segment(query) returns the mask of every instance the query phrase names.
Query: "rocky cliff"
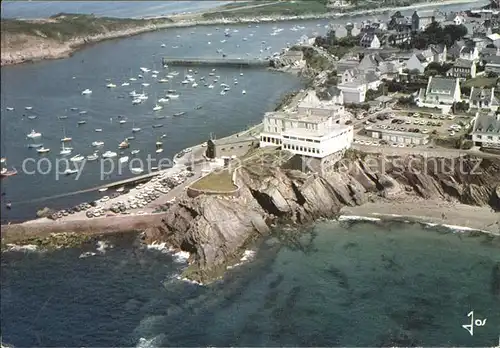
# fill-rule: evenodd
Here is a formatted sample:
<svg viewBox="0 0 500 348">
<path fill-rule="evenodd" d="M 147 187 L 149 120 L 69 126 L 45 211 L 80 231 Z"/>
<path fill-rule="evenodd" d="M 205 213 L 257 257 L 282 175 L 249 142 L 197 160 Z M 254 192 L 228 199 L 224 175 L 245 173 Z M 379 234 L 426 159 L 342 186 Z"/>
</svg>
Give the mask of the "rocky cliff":
<svg viewBox="0 0 500 348">
<path fill-rule="evenodd" d="M 151 229 L 146 232 L 146 239 L 166 241 L 175 247 L 191 253 L 191 277 L 202 281 L 214 275 L 214 271 L 224 269 L 225 264 L 239 254 L 246 243 L 260 234 L 268 233 L 271 222 L 306 223 L 318 218 L 333 218 L 344 205 L 355 206 L 377 197 L 394 198 L 409 195 L 415 195 L 427 199 L 445 199 L 452 198 L 470 205 L 489 205 L 500 212 L 500 160 L 482 160 L 470 158 L 454 159 L 413 157 L 384 159 L 360 157 L 356 155 L 352 160 L 347 160 L 332 173 L 322 176 L 316 173 L 306 173 L 296 170 L 270 167 L 257 171 L 245 166 L 238 169 L 235 182 L 241 187 L 240 196 L 236 198 L 205 196 L 182 200 L 173 205 L 162 220 L 163 224 L 160 228 Z"/>
</svg>

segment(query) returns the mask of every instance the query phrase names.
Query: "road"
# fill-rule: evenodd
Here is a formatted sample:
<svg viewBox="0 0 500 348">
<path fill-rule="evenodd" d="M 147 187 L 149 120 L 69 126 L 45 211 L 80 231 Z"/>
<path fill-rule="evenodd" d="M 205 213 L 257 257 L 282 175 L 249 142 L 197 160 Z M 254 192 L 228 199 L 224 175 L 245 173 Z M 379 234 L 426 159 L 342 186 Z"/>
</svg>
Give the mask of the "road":
<svg viewBox="0 0 500 348">
<path fill-rule="evenodd" d="M 389 156 L 422 155 L 428 157 L 440 157 L 455 158 L 466 155 L 482 157 L 483 158 L 500 158 L 500 155 L 490 154 L 474 150 L 447 149 L 445 148 L 407 148 L 386 147 L 382 146 L 378 147 L 354 144 L 352 146 L 353 149 L 368 153 L 379 154 Z"/>
</svg>

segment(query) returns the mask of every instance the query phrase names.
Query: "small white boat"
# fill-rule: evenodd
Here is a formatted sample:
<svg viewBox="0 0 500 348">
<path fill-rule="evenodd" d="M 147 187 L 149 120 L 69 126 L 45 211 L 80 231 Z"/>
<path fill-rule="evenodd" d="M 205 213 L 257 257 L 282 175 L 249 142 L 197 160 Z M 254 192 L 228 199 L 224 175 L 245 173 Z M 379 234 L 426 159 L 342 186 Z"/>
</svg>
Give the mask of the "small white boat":
<svg viewBox="0 0 500 348">
<path fill-rule="evenodd" d="M 229 91 L 230 91 L 230 87 L 226 87 L 222 90 L 226 92 Z"/>
<path fill-rule="evenodd" d="M 134 133 L 142 131 L 141 130 L 141 128 L 139 127 L 136 127 L 132 128 L 132 130 L 133 134 Z"/>
<path fill-rule="evenodd" d="M 116 192 L 123 192 L 125 189 L 125 187 L 121 186 L 123 187 L 121 187 L 117 189 L 116 188 Z"/>
<path fill-rule="evenodd" d="M 136 174 L 140 174 L 144 172 L 144 169 L 139 167 L 134 167 L 130 168 L 131 173 Z"/>
<path fill-rule="evenodd" d="M 38 118 L 37 117 L 39 116 L 35 115 L 31 115 L 26 117 L 31 120 Z"/>
<path fill-rule="evenodd" d="M 226 93 L 224 90 L 220 92 L 220 95 L 225 95 Z"/>
<path fill-rule="evenodd" d="M 27 106 L 26 105 L 25 110 L 31 110 L 34 108 L 31 106 Z"/>
<path fill-rule="evenodd" d="M 186 80 L 181 81 L 181 84 L 189 84 L 189 80 L 186 79 Z"/>
<path fill-rule="evenodd" d="M 133 100 L 132 103 L 134 105 L 141 104 L 142 102 L 142 100 L 138 98 L 137 98 Z"/>
<path fill-rule="evenodd" d="M 152 73 L 155 74 L 159 74 L 159 71 L 155 70 L 153 70 Z"/>
<path fill-rule="evenodd" d="M 243 76 L 244 75 L 241 71 L 240 74 L 240 76 Z"/>
<path fill-rule="evenodd" d="M 131 84 L 129 82 L 125 82 L 120 85 L 123 87 L 128 86 Z"/>
<path fill-rule="evenodd" d="M 151 84 L 147 83 L 142 83 L 141 85 L 145 87 L 147 87 Z"/>
<path fill-rule="evenodd" d="M 73 174 L 78 173 L 78 170 L 76 169 L 68 169 L 70 168 L 66 169 L 63 173 L 65 175 L 69 175 Z"/>
<path fill-rule="evenodd" d="M 173 116 L 176 117 L 182 116 L 186 114 L 186 112 L 177 112 L 179 113 L 174 113 Z"/>
<path fill-rule="evenodd" d="M 242 90 L 242 94 L 246 94 L 246 90 Z"/>
<path fill-rule="evenodd" d="M 132 90 L 134 91 L 129 92 L 129 96 L 132 97 L 137 97 L 139 94 L 135 91 L 137 90 Z"/>
<path fill-rule="evenodd" d="M 6 107 L 6 110 L 9 111 L 14 111 L 14 108 L 12 107 Z"/>
<path fill-rule="evenodd" d="M 79 154 L 75 156 L 74 156 L 71 158 L 70 159 L 71 162 L 80 162 L 84 160 L 85 158 L 85 157 Z"/>
<path fill-rule="evenodd" d="M 104 145 L 104 142 L 100 141 L 94 141 L 93 143 L 92 141 L 92 146 L 95 147 L 99 147 Z"/>
<path fill-rule="evenodd" d="M 161 78 L 163 79 L 159 79 L 158 82 L 161 83 L 166 83 L 170 81 L 166 78 Z"/>
<path fill-rule="evenodd" d="M 108 189 L 109 188 L 105 187 L 98 190 L 100 192 L 104 192 L 108 190 Z"/>
<path fill-rule="evenodd" d="M 159 147 L 163 145 L 163 142 L 159 141 L 158 141 L 154 144 Z"/>
<path fill-rule="evenodd" d="M 120 119 L 119 124 L 124 124 L 128 121 L 124 120 L 121 120 Z"/>
<path fill-rule="evenodd" d="M 166 103 L 170 100 L 167 98 L 161 98 L 157 101 L 160 103 Z"/>
<path fill-rule="evenodd" d="M 120 157 L 119 159 L 119 163 L 122 164 L 123 164 L 129 161 L 129 157 L 127 156 L 123 156 L 125 157 Z"/>
<path fill-rule="evenodd" d="M 162 148 L 158 148 L 157 150 L 156 148 L 156 153 L 160 153 L 164 151 L 163 150 Z"/>
<path fill-rule="evenodd" d="M 42 146 L 41 148 L 37 149 L 38 154 L 39 153 L 43 153 L 41 154 L 49 152 L 50 150 L 49 148 L 45 148 Z"/>
<path fill-rule="evenodd" d="M 116 85 L 112 83 L 109 83 L 105 86 L 108 88 L 116 88 L 117 86 Z"/>
<path fill-rule="evenodd" d="M 161 44 L 162 49 L 163 48 L 167 46 L 165 44 Z"/>
<path fill-rule="evenodd" d="M 152 74 L 151 77 L 153 78 L 157 78 L 157 74 Z"/>
<path fill-rule="evenodd" d="M 192 85 L 193 88 L 196 88 L 198 85 L 195 81 Z"/>
<path fill-rule="evenodd" d="M 102 129 L 101 128 L 97 128 L 96 127 L 95 132 L 102 132 Z"/>
<path fill-rule="evenodd" d="M 59 154 L 63 156 L 69 155 L 72 151 L 71 149 L 67 148 L 66 149 L 63 142 L 63 144 L 61 150 Z"/>
<path fill-rule="evenodd" d="M 144 67 L 140 67 L 140 70 L 144 73 L 148 72 L 151 70 L 149 69 Z"/>
<path fill-rule="evenodd" d="M 61 141 L 62 142 L 68 142 L 72 140 L 72 139 L 73 138 L 69 137 L 66 136 L 62 138 Z"/>
<path fill-rule="evenodd" d="M 86 121 L 84 120 L 80 120 L 82 121 L 78 121 L 77 124 L 80 125 L 86 124 Z"/>
<path fill-rule="evenodd" d="M 133 77 L 129 78 L 129 81 L 137 81 L 137 79 Z"/>
<path fill-rule="evenodd" d="M 80 115 L 84 115 L 88 113 L 88 111 L 83 110 L 79 112 Z"/>
<path fill-rule="evenodd" d="M 97 154 L 95 152 L 94 154 L 87 156 L 86 159 L 88 161 L 94 161 L 98 159 L 99 158 Z"/>
<path fill-rule="evenodd" d="M 170 94 L 168 95 L 170 99 L 177 99 L 179 98 L 179 94 Z"/>
<path fill-rule="evenodd" d="M 137 99 L 139 99 L 143 101 L 148 99 L 148 96 L 145 94 L 141 94 L 137 96 Z"/>
<path fill-rule="evenodd" d="M 135 155 L 139 153 L 141 151 L 137 149 L 138 150 L 133 150 L 131 151 L 131 155 Z"/>
<path fill-rule="evenodd" d="M 43 135 L 39 132 L 35 132 L 35 130 L 32 130 L 27 136 L 27 137 L 32 139 L 41 137 Z"/>
<path fill-rule="evenodd" d="M 82 91 L 81 94 L 84 95 L 88 95 L 92 94 L 92 90 L 88 89 L 86 89 Z"/>
<path fill-rule="evenodd" d="M 117 152 L 107 151 L 101 155 L 103 156 L 101 157 L 106 158 L 112 158 L 117 156 Z"/>
<path fill-rule="evenodd" d="M 143 78 L 143 75 L 139 74 L 138 77 L 139 78 Z"/>
<path fill-rule="evenodd" d="M 213 89 L 215 87 L 213 86 L 215 85 L 212 84 L 208 85 L 208 87 L 209 89 Z"/>
<path fill-rule="evenodd" d="M 163 106 L 156 104 L 154 108 L 153 107 L 153 111 L 158 111 L 163 109 Z"/>
</svg>

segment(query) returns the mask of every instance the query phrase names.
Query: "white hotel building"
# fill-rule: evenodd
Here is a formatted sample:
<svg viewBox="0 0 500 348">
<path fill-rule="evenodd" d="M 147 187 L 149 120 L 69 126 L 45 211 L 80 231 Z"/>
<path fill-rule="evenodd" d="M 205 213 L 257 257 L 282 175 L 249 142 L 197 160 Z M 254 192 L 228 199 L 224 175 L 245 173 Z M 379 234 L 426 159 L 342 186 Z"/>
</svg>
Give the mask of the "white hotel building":
<svg viewBox="0 0 500 348">
<path fill-rule="evenodd" d="M 264 129 L 260 136 L 260 147 L 274 146 L 283 148 L 295 154 L 318 158 L 323 158 L 350 148 L 353 140 L 353 127 L 336 124 L 335 118 L 328 116 L 316 116 L 295 112 L 271 112 L 264 115 Z"/>
</svg>

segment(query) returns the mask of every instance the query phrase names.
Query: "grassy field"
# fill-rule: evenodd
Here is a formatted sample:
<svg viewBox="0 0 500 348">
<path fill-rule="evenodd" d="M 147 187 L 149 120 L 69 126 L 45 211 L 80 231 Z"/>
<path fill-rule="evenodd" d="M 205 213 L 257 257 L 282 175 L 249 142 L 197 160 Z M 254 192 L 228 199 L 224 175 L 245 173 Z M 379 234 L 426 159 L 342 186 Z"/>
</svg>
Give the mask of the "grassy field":
<svg viewBox="0 0 500 348">
<path fill-rule="evenodd" d="M 466 81 L 463 85 L 465 87 L 483 87 L 488 88 L 495 87 L 497 82 L 498 77 L 497 79 L 496 77 L 491 78 L 485 77 L 475 77 L 477 78 L 470 79 Z"/>
<path fill-rule="evenodd" d="M 23 35 L 34 36 L 64 41 L 76 37 L 96 35 L 109 32 L 121 30 L 131 29 L 151 24 L 160 24 L 172 21 L 168 19 L 128 19 L 105 17 L 96 17 L 92 15 L 66 14 L 59 14 L 44 20 L 29 20 L 1 19 L 1 29 L 2 37 L 9 35 Z"/>
<path fill-rule="evenodd" d="M 198 190 L 207 190 L 225 192 L 236 190 L 237 186 L 234 185 L 232 181 L 232 172 L 226 170 L 218 172 L 213 172 L 203 177 L 191 185 L 191 188 Z"/>
<path fill-rule="evenodd" d="M 291 1 L 275 3 L 270 4 L 266 6 L 243 8 L 238 10 L 228 11 L 222 11 L 207 13 L 203 15 L 204 19 L 228 18 L 243 17 L 258 17 L 265 16 L 286 15 L 290 16 L 295 15 L 314 14 L 327 12 L 326 1 L 320 0 L 298 0 L 291 2 Z"/>
</svg>

